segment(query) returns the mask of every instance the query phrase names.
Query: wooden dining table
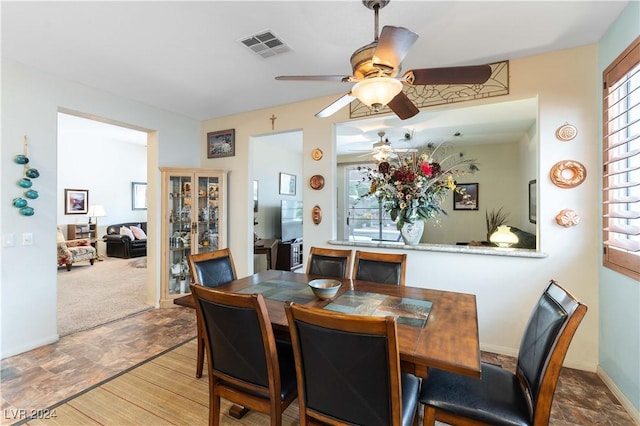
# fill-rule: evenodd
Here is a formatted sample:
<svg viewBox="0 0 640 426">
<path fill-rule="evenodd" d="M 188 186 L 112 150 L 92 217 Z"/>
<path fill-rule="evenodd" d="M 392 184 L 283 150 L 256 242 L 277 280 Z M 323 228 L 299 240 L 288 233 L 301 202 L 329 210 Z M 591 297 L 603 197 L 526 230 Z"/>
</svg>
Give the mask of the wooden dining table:
<svg viewBox="0 0 640 426">
<path fill-rule="evenodd" d="M 475 295 L 462 293 L 407 286 L 398 286 L 345 278 L 341 279 L 342 285 L 335 297 L 331 300 L 321 300 L 313 296 L 311 289 L 303 287 L 311 280 L 318 277 L 293 272 L 276 270 L 267 270 L 218 286 L 215 290 L 248 293 L 263 293 L 269 316 L 275 333 L 281 336 L 287 336 L 289 332 L 287 320 L 284 309 L 284 301 L 289 300 L 308 306 L 329 309 L 335 306 L 340 308 L 339 303 L 342 295 L 368 295 L 378 299 L 397 300 L 396 304 L 401 310 L 403 304 L 431 302 L 426 321 L 418 325 L 399 320 L 397 325 L 399 350 L 402 369 L 421 377 L 427 377 L 429 368 L 436 368 L 474 377 L 480 377 L 480 356 L 476 302 Z M 190 294 L 173 301 L 177 304 L 195 308 L 195 303 Z"/>
</svg>

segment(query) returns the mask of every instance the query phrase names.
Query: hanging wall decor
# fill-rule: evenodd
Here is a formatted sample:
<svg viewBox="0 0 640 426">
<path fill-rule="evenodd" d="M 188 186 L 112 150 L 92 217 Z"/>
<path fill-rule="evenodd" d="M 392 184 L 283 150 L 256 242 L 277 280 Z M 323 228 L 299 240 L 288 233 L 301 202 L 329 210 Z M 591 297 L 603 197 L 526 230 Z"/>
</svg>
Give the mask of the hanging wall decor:
<svg viewBox="0 0 640 426">
<path fill-rule="evenodd" d="M 577 134 L 577 129 L 576 127 L 565 122 L 563 125 L 558 128 L 556 132 L 556 136 L 559 140 L 564 141 L 569 141 L 575 138 Z"/>
<path fill-rule="evenodd" d="M 312 220 L 315 225 L 319 225 L 321 223 L 322 219 L 322 210 L 320 206 L 319 205 L 315 205 L 312 210 Z"/>
<path fill-rule="evenodd" d="M 23 165 L 23 170 L 22 177 L 17 182 L 18 186 L 27 190 L 23 193 L 26 198 L 33 200 L 37 199 L 39 195 L 37 191 L 31 188 L 33 184 L 32 179 L 37 179 L 40 175 L 37 169 L 28 167 L 29 162 L 27 144 L 27 136 L 23 135 L 23 154 L 19 154 L 15 156 L 14 161 L 16 164 Z M 12 200 L 13 206 L 19 209 L 19 214 L 26 216 L 32 216 L 35 212 L 33 207 L 28 206 L 28 201 L 21 197 L 17 197 Z"/>
<path fill-rule="evenodd" d="M 570 209 L 562 209 L 557 215 L 555 219 L 557 224 L 564 227 L 569 227 L 574 226 L 579 224 L 580 218 L 576 212 Z"/>
<path fill-rule="evenodd" d="M 586 167 L 579 162 L 574 160 L 564 160 L 555 164 L 550 171 L 550 179 L 555 185 L 561 188 L 573 188 L 581 184 L 586 179 Z"/>
<path fill-rule="evenodd" d="M 311 188 L 315 190 L 319 190 L 323 188 L 325 183 L 325 178 L 321 175 L 315 175 L 310 178 L 310 184 Z"/>
</svg>

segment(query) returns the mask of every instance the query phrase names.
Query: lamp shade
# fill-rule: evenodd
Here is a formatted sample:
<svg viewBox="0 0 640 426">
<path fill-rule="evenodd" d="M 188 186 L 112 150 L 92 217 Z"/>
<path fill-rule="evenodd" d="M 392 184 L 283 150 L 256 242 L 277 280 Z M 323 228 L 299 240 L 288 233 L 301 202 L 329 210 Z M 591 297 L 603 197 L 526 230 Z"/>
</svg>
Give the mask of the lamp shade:
<svg viewBox="0 0 640 426">
<path fill-rule="evenodd" d="M 90 217 L 103 217 L 107 216 L 107 215 L 106 211 L 102 205 L 90 205 L 87 215 Z"/>
<path fill-rule="evenodd" d="M 388 104 L 402 89 L 402 83 L 398 80 L 388 77 L 375 77 L 365 79 L 354 85 L 351 91 L 352 95 L 358 98 L 361 102 L 370 107 L 379 108 Z"/>
<path fill-rule="evenodd" d="M 518 243 L 519 240 L 517 236 L 511 231 L 509 226 L 502 225 L 497 227 L 497 231 L 493 233 L 490 237 L 490 241 L 495 244 L 499 247 L 509 247 L 514 244 Z"/>
</svg>

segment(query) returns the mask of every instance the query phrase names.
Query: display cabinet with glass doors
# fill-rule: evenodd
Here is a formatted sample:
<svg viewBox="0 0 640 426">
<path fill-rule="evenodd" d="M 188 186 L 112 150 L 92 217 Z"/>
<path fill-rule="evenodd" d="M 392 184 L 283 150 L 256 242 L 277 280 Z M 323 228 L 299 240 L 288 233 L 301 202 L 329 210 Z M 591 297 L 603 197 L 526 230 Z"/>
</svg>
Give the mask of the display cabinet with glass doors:
<svg viewBox="0 0 640 426">
<path fill-rule="evenodd" d="M 189 293 L 189 285 L 191 281 L 187 260 L 189 254 L 203 253 L 227 247 L 226 194 L 226 171 L 222 170 L 185 168 L 161 168 L 162 178 L 162 267 L 161 275 L 162 290 L 160 303 L 161 307 L 173 306 L 173 299 Z"/>
</svg>

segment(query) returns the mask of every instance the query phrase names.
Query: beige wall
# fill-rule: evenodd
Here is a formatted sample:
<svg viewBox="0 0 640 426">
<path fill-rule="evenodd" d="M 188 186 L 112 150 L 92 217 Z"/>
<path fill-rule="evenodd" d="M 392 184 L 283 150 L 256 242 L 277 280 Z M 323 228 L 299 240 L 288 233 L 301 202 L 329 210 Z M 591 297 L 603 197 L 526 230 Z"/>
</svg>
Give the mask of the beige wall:
<svg viewBox="0 0 640 426">
<path fill-rule="evenodd" d="M 529 313 L 549 279 L 556 279 L 589 306 L 589 312 L 575 338 L 567 358 L 567 365 L 595 371 L 598 360 L 598 310 L 597 287 L 598 219 L 597 214 L 598 184 L 597 180 L 598 154 L 596 139 L 598 135 L 598 88 L 596 45 L 583 47 L 510 61 L 510 94 L 499 99 L 513 100 L 534 97 L 539 98 L 539 155 L 538 170 L 539 206 L 538 228 L 541 250 L 549 255 L 544 259 L 535 259 L 408 251 L 407 282 L 415 286 L 430 287 L 472 293 L 477 297 L 481 345 L 485 349 L 515 355 Z M 275 132 L 299 129 L 303 130 L 303 183 L 315 174 L 324 175 L 326 182 L 323 191 L 313 191 L 306 183 L 303 192 L 307 218 L 313 205 L 320 205 L 323 211 L 323 222 L 314 226 L 310 220 L 304 222 L 305 251 L 311 246 L 327 246 L 327 241 L 335 236 L 336 194 L 336 174 L 333 123 L 348 121 L 348 107 L 327 119 L 317 119 L 313 115 L 336 97 L 328 97 L 241 114 L 203 122 L 201 133 L 201 166 L 230 169 L 230 236 L 229 245 L 235 255 L 239 276 L 252 273 L 252 231 L 251 186 L 253 165 L 249 155 L 249 141 L 251 136 L 271 133 L 271 115 L 276 115 Z M 548 178 L 548 172 L 555 162 L 572 158 L 583 163 L 588 170 L 587 179 L 579 187 L 567 190 L 555 187 Z M 206 159 L 205 150 L 206 132 L 229 128 L 236 128 L 236 156 L 229 159 Z M 565 207 L 575 210 L 582 218 L 581 225 L 567 229 L 555 225 L 554 216 Z M 570 142 L 560 142 L 555 137 L 555 130 L 566 121 L 578 127 L 578 137 Z M 312 161 L 310 153 L 315 148 L 321 148 L 325 155 L 321 161 Z"/>
</svg>

